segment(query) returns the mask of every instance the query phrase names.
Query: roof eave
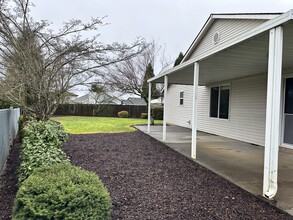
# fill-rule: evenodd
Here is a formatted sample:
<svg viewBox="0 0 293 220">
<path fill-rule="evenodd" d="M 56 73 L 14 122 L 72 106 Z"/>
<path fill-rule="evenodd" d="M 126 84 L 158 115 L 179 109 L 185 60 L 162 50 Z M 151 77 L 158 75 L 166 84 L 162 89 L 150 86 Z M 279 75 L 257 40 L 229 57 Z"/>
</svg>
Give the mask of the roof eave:
<svg viewBox="0 0 293 220">
<path fill-rule="evenodd" d="M 229 13 L 231 14 L 211 14 L 198 34 L 188 49 L 183 58 L 181 62 L 182 63 L 186 61 L 190 56 L 191 52 L 194 51 L 194 50 L 201 40 L 207 31 L 214 21 L 216 19 L 250 19 L 265 20 L 269 20 L 273 19 L 282 14 L 283 13 L 237 13 L 233 14 Z"/>
<path fill-rule="evenodd" d="M 201 29 L 200 31 L 189 47 L 184 56 L 181 62 L 181 63 L 185 62 L 187 58 L 188 58 L 191 51 L 193 51 L 193 50 L 198 44 L 208 30 L 212 24 L 214 20 L 213 14 L 212 13 L 206 21 L 204 25 Z"/>
<path fill-rule="evenodd" d="M 192 64 L 208 57 L 224 49 L 232 46 L 243 41 L 252 37 L 260 34 L 273 28 L 283 24 L 293 19 L 293 9 L 292 9 L 287 12 L 280 15 L 262 24 L 257 27 L 250 30 L 228 41 L 218 45 L 218 46 L 201 54 L 200 54 L 193 58 L 181 63 L 177 66 L 149 79 L 148 81 L 149 83 L 162 77 L 166 75 L 170 74 L 186 67 Z M 208 18 L 212 20 L 212 17 Z"/>
</svg>

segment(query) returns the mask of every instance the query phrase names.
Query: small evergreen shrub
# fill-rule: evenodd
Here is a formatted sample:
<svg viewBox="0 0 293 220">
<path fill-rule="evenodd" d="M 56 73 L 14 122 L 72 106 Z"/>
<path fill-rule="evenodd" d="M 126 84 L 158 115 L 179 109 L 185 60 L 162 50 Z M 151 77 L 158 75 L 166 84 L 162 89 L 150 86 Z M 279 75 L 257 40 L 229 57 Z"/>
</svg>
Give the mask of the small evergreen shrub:
<svg viewBox="0 0 293 220">
<path fill-rule="evenodd" d="M 153 119 L 154 118 L 156 120 L 163 120 L 163 111 L 164 111 L 163 107 L 154 107 L 156 108 L 152 108 Z"/>
<path fill-rule="evenodd" d="M 141 118 L 143 119 L 147 119 L 148 118 L 148 114 L 146 113 L 141 113 Z"/>
<path fill-rule="evenodd" d="M 121 111 L 119 112 L 118 113 L 118 117 L 121 118 L 128 118 L 128 114 L 129 116 L 128 111 Z"/>
<path fill-rule="evenodd" d="M 36 170 L 22 185 L 17 193 L 13 209 L 13 214 L 12 219 L 17 220 L 50 219 L 96 219 L 105 220 L 110 219 L 111 207 L 112 209 L 111 200 L 108 191 L 103 185 L 99 178 L 94 173 L 86 171 L 78 167 L 74 167 L 68 163 L 64 164 L 60 164 L 47 167 L 43 167 Z"/>
<path fill-rule="evenodd" d="M 18 179 L 20 184 L 27 178 L 30 176 L 35 169 L 44 165 L 52 165 L 58 163 L 63 163 L 69 161 L 68 157 L 65 154 L 61 149 L 61 145 L 67 140 L 67 135 L 61 126 L 52 121 L 42 122 L 33 121 L 29 121 L 25 123 L 22 134 L 23 136 L 20 154 L 20 165 L 18 171 Z"/>
</svg>

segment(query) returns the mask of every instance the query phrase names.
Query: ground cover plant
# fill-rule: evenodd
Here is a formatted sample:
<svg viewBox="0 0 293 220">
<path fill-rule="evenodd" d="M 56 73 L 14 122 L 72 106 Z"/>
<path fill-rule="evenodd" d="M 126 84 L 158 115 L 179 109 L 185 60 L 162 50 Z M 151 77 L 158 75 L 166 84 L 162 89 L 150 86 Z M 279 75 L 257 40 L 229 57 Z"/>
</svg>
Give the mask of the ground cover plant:
<svg viewBox="0 0 293 220">
<path fill-rule="evenodd" d="M 21 183 L 32 174 L 35 169 L 42 166 L 47 165 L 52 165 L 58 163 L 63 163 L 69 161 L 67 157 L 60 147 L 68 139 L 67 135 L 64 131 L 62 126 L 52 121 L 43 122 L 33 121 L 28 121 L 22 130 L 23 136 L 21 147 L 20 158 L 21 163 L 18 171 L 19 175 L 19 183 Z"/>
<path fill-rule="evenodd" d="M 111 133 L 132 132 L 136 130 L 132 125 L 139 124 L 147 124 L 147 120 L 145 119 L 122 118 L 100 117 L 73 116 L 65 116 L 63 117 L 53 117 L 53 120 L 60 122 L 64 127 L 66 132 L 74 134 L 98 133 Z M 163 122 L 157 119 L 154 124 L 160 124 Z"/>
</svg>

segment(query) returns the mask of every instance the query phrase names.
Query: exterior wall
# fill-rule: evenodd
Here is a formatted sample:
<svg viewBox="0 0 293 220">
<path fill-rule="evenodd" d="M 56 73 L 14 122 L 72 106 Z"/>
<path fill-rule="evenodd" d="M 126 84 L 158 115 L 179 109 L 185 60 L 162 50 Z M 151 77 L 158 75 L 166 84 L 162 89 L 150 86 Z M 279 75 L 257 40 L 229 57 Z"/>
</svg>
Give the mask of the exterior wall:
<svg viewBox="0 0 293 220">
<path fill-rule="evenodd" d="M 220 44 L 233 38 L 236 36 L 246 32 L 247 31 L 258 26 L 268 20 L 255 20 L 233 19 L 218 19 L 220 20 L 215 20 L 214 22 L 207 32 L 204 37 L 193 52 L 191 53 L 190 57 L 192 58 L 215 47 Z M 220 39 L 218 43 L 214 45 L 213 38 L 213 37 L 216 32 L 220 32 Z"/>
<path fill-rule="evenodd" d="M 266 91 L 267 75 L 260 75 L 256 76 L 237 80 L 230 82 L 230 99 L 229 120 L 224 119 L 209 118 L 210 94 L 210 87 L 199 86 L 198 103 L 198 130 L 222 136 L 264 146 L 265 132 L 266 98 Z M 167 116 L 167 122 L 181 126 L 191 128 L 191 125 L 186 122 L 192 118 L 192 90 L 193 86 L 172 85 L 168 91 L 168 99 L 175 100 L 167 102 L 167 107 L 168 111 Z M 185 91 L 185 107 L 179 106 L 179 91 Z"/>
<path fill-rule="evenodd" d="M 167 101 L 167 122 L 173 124 L 178 125 L 184 127 L 191 128 L 192 126 L 191 124 L 192 116 L 193 86 L 187 85 L 172 85 L 168 88 Z M 180 106 L 179 99 L 180 101 L 180 92 L 181 92 L 184 91 L 184 102 L 183 106 Z"/>
</svg>

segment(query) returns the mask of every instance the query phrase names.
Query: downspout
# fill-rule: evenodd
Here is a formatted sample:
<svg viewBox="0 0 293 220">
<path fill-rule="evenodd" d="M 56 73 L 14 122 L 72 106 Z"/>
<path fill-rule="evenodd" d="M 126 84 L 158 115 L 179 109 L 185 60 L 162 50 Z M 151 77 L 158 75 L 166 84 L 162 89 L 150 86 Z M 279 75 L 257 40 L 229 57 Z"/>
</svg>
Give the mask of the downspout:
<svg viewBox="0 0 293 220">
<path fill-rule="evenodd" d="M 265 146 L 264 171 L 263 192 L 263 196 L 268 199 L 272 199 L 276 195 L 278 188 L 277 182 L 278 170 L 278 155 L 280 139 L 280 133 L 281 93 L 282 71 L 282 62 L 283 40 L 283 30 L 281 26 L 271 29 L 269 33 L 269 58 L 268 71 L 267 94 L 266 121 Z"/>
</svg>

